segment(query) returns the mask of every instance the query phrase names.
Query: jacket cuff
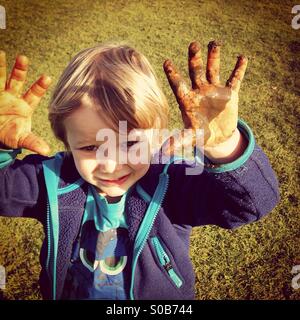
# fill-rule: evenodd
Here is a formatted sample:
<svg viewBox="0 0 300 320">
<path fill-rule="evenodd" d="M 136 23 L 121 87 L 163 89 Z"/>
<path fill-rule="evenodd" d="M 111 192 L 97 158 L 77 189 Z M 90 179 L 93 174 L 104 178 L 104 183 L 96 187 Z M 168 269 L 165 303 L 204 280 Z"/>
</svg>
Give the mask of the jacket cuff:
<svg viewBox="0 0 300 320">
<path fill-rule="evenodd" d="M 240 131 L 245 137 L 248 141 L 248 145 L 245 150 L 243 154 L 237 159 L 232 162 L 224 164 L 215 164 L 208 159 L 208 158 L 204 156 L 204 170 L 215 173 L 221 173 L 235 170 L 242 166 L 250 157 L 253 152 L 255 145 L 255 139 L 252 131 L 245 121 L 238 119 L 238 124 L 237 126 Z"/>
<path fill-rule="evenodd" d="M 1 169 L 7 166 L 11 163 L 13 162 L 17 155 L 21 153 L 22 151 L 22 149 L 0 149 L 0 169 Z"/>
</svg>

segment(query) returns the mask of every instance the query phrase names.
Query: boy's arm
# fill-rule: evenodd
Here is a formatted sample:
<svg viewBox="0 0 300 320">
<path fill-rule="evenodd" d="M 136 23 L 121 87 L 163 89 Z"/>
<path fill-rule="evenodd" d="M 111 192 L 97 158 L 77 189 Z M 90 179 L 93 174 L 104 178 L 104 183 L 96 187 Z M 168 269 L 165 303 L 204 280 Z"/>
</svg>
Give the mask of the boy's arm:
<svg viewBox="0 0 300 320">
<path fill-rule="evenodd" d="M 0 149 L 0 216 L 19 217 L 31 217 L 42 221 L 46 205 L 46 190 L 41 170 L 42 168 L 41 163 L 46 157 L 35 155 L 26 156 L 23 160 L 18 160 L 14 158 L 22 151 L 20 149 L 12 150 L 8 150 Z"/>
<path fill-rule="evenodd" d="M 169 170 L 171 183 L 167 194 L 169 207 L 166 211 L 172 222 L 176 223 L 193 225 L 214 224 L 227 228 L 233 228 L 257 220 L 272 209 L 279 199 L 278 184 L 267 158 L 260 148 L 255 144 L 253 135 L 249 127 L 244 123 L 238 120 L 238 112 L 239 92 L 245 73 L 248 61 L 244 55 L 240 55 L 232 72 L 225 85 L 220 83 L 220 42 L 213 41 L 208 44 L 207 62 L 205 70 L 201 55 L 202 50 L 198 42 L 193 42 L 188 46 L 188 66 L 191 85 L 186 82 L 169 59 L 164 62 L 164 69 L 170 85 L 178 103 L 185 128 L 195 130 L 192 145 L 203 146 L 204 152 L 207 158 L 206 168 L 202 174 L 193 176 L 185 174 L 186 165 L 170 165 Z M 197 129 L 203 129 L 203 143 L 196 142 Z M 176 151 L 176 144 L 170 146 L 170 152 Z M 239 134 L 244 133 L 245 139 Z"/>
<path fill-rule="evenodd" d="M 170 178 L 170 184 L 167 196 L 167 213 L 171 221 L 178 224 L 186 224 L 194 226 L 213 224 L 225 228 L 235 228 L 244 224 L 256 221 L 272 210 L 279 200 L 279 194 L 278 183 L 275 175 L 265 154 L 255 142 L 250 128 L 243 122 L 239 120 L 239 129 L 247 141 L 247 146 L 242 155 L 233 162 L 215 166 L 210 161 L 206 161 L 206 166 L 202 174 L 198 175 L 186 175 L 186 168 L 191 166 L 187 164 L 171 164 L 168 170 Z"/>
</svg>

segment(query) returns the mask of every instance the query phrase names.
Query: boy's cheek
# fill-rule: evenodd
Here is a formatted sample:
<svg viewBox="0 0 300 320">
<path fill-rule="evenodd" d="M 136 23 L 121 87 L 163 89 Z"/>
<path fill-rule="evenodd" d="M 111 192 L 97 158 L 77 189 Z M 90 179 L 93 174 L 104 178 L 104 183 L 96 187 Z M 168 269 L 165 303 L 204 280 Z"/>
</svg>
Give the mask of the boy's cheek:
<svg viewBox="0 0 300 320">
<path fill-rule="evenodd" d="M 77 169 L 81 176 L 89 176 L 93 173 L 97 166 L 97 162 L 96 159 L 92 159 L 79 157 L 73 154 L 75 165 Z"/>
<path fill-rule="evenodd" d="M 139 178 L 137 179 L 141 179 L 148 171 L 150 166 L 150 162 L 149 164 L 143 164 L 139 163 L 141 164 L 134 164 L 136 165 L 129 164 L 129 168 L 130 166 L 132 170 L 136 173 L 135 176 Z"/>
</svg>

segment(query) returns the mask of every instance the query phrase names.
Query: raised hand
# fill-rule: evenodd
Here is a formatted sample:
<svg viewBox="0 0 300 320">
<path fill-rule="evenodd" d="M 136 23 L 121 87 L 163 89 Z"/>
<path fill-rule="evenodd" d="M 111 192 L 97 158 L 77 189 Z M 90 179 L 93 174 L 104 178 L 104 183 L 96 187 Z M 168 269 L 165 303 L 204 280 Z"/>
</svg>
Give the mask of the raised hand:
<svg viewBox="0 0 300 320">
<path fill-rule="evenodd" d="M 197 42 L 193 42 L 189 45 L 188 56 L 189 75 L 191 80 L 191 86 L 187 85 L 170 60 L 165 61 L 163 67 L 168 79 L 169 83 L 178 102 L 185 128 L 198 129 L 204 129 L 204 148 L 211 148 L 219 145 L 229 139 L 233 134 L 237 128 L 238 112 L 238 94 L 245 72 L 247 65 L 247 58 L 242 55 L 239 56 L 234 69 L 225 86 L 220 84 L 220 78 L 219 74 L 220 66 L 220 43 L 213 41 L 208 44 L 208 52 L 206 72 L 205 73 L 201 56 L 201 50 L 200 46 Z"/>
<path fill-rule="evenodd" d="M 0 143 L 10 148 L 23 148 L 45 155 L 49 153 L 50 149 L 45 141 L 31 132 L 31 118 L 34 111 L 52 81 L 48 76 L 43 75 L 29 88 L 25 94 L 21 95 L 23 86 L 26 78 L 28 67 L 28 60 L 26 56 L 19 55 L 16 59 L 14 66 L 9 79 L 7 81 L 6 72 L 6 57 L 4 51 L 0 51 Z"/>
</svg>

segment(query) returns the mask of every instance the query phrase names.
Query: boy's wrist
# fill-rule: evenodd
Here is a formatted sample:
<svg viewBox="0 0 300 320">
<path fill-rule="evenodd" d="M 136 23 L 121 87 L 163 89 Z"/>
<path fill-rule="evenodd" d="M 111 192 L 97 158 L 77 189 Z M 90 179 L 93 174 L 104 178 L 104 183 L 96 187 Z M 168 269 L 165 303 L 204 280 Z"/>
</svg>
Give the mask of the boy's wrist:
<svg viewBox="0 0 300 320">
<path fill-rule="evenodd" d="M 216 164 L 224 164 L 232 162 L 239 158 L 244 152 L 248 144 L 247 140 L 237 127 L 233 134 L 229 139 L 222 143 L 214 147 L 204 148 L 204 153 L 207 158 L 212 162 Z"/>
</svg>

